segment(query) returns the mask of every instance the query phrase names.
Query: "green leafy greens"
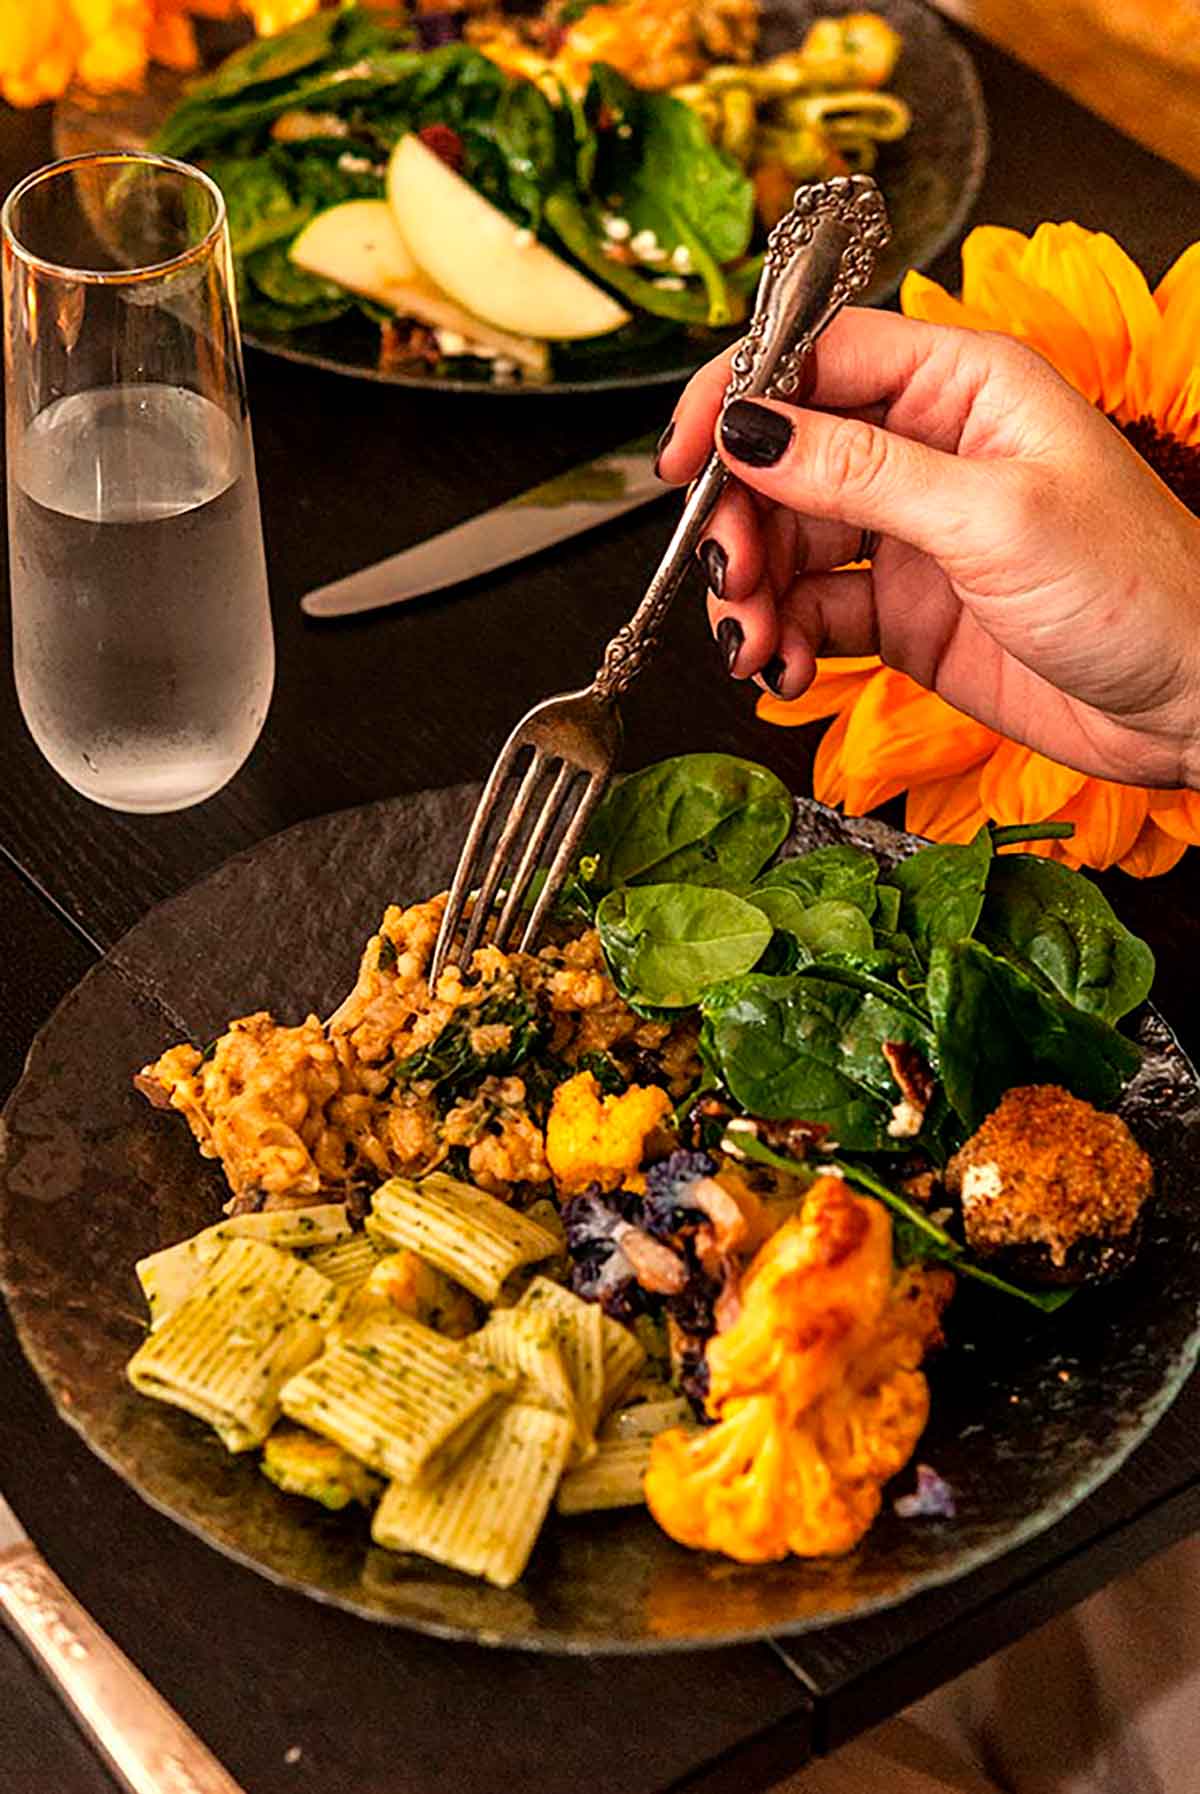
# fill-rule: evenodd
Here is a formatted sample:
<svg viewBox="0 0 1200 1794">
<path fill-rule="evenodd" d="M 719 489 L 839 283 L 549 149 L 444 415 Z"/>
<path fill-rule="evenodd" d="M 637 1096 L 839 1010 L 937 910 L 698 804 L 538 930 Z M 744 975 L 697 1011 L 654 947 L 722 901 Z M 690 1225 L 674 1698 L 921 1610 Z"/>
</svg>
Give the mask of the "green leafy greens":
<svg viewBox="0 0 1200 1794">
<path fill-rule="evenodd" d="M 603 949 L 619 990 L 642 1006 L 680 1008 L 697 1004 L 707 989 L 753 968 L 771 939 L 771 925 L 760 909 L 730 892 L 680 882 L 615 889 L 602 900 L 596 915 Z"/>
<path fill-rule="evenodd" d="M 385 159 L 403 135 L 441 125 L 456 134 L 465 179 L 521 226 L 530 228 L 632 304 L 638 315 L 625 329 L 568 351 L 591 355 L 619 352 L 632 335 L 686 325 L 727 325 L 745 317 L 759 262 L 748 254 L 754 222 L 753 184 L 737 161 L 711 142 L 698 113 L 669 95 L 637 90 L 617 70 L 596 63 L 585 97 L 508 73 L 473 45 L 459 42 L 422 50 L 405 21 L 375 14 L 350 0 L 233 54 L 206 78 L 193 82 L 156 135 L 153 146 L 166 154 L 200 161 L 217 180 L 229 203 L 240 285 L 249 321 L 283 330 L 322 322 L 356 306 L 376 317 L 370 302 L 283 281 L 275 258 L 252 260 L 265 247 L 288 244 L 316 213 L 348 199 L 383 196 Z M 603 221 L 614 205 L 628 218 L 632 236 L 652 230 L 668 266 L 656 268 L 614 259 Z"/>
</svg>

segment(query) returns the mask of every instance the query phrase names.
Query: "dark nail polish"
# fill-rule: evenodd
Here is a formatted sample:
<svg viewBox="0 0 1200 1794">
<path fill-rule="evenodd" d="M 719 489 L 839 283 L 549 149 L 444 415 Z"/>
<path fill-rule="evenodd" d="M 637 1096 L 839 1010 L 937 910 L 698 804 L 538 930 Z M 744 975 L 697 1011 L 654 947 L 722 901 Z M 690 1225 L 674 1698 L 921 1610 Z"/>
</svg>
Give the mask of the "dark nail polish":
<svg viewBox="0 0 1200 1794">
<path fill-rule="evenodd" d="M 732 673 L 744 641 L 744 632 L 740 623 L 734 617 L 726 615 L 717 627 L 716 637 L 718 646 L 726 665 L 727 670 Z"/>
<path fill-rule="evenodd" d="M 697 556 L 704 571 L 709 588 L 715 597 L 720 598 L 723 593 L 727 568 L 727 555 L 721 544 L 715 538 L 708 538 L 699 545 Z"/>
<path fill-rule="evenodd" d="M 721 419 L 721 435 L 723 444 L 730 453 L 750 466 L 761 467 L 772 466 L 782 457 L 792 438 L 793 426 L 787 416 L 750 401 L 738 399 L 728 405 Z"/>
<path fill-rule="evenodd" d="M 662 477 L 659 471 L 659 463 L 662 456 L 672 441 L 675 430 L 675 421 L 673 418 L 664 429 L 657 443 L 655 451 L 655 472 L 658 477 Z"/>
<path fill-rule="evenodd" d="M 761 676 L 764 682 L 772 693 L 777 696 L 782 696 L 781 687 L 787 671 L 786 664 L 782 657 L 777 655 L 767 662 L 761 671 Z"/>
</svg>

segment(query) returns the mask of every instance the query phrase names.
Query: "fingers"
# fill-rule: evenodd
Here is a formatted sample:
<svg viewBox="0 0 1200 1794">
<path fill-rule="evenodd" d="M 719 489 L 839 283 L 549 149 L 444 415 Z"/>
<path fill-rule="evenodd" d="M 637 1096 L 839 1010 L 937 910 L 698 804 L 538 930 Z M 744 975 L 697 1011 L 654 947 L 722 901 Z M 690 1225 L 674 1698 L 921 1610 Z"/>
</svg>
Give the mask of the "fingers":
<svg viewBox="0 0 1200 1794">
<path fill-rule="evenodd" d="M 818 656 L 858 656 L 879 651 L 879 629 L 872 572 L 865 569 L 814 574 L 795 580 L 778 601 L 762 586 L 735 606 L 709 596 L 709 620 L 728 669 L 739 679 L 753 678 L 777 696 L 794 697 L 804 692 L 814 675 Z"/>
<path fill-rule="evenodd" d="M 716 598 L 744 599 L 763 582 L 765 541 L 757 503 L 748 490 L 735 482 L 728 485 L 712 515 L 697 554 L 710 590 Z"/>
<path fill-rule="evenodd" d="M 718 453 L 741 482 L 769 500 L 825 522 L 835 522 L 898 537 L 936 556 L 968 531 L 977 513 L 981 475 L 974 463 L 931 448 L 856 417 L 835 417 L 770 401 L 738 399 L 725 408 L 718 432 Z"/>
<path fill-rule="evenodd" d="M 749 678 L 770 661 L 774 653 L 778 629 L 775 599 L 766 587 L 761 586 L 734 605 L 723 602 L 710 593 L 708 600 L 709 622 L 727 670 L 737 679 Z"/>
<path fill-rule="evenodd" d="M 854 410 L 870 407 L 888 408 L 921 372 L 929 372 L 932 385 L 942 389 L 954 379 L 961 379 L 963 360 L 983 363 L 987 353 L 985 342 L 974 333 L 931 325 L 887 312 L 846 308 L 824 332 L 811 360 L 809 390 L 798 395 L 801 401 L 823 408 Z M 699 370 L 686 387 L 673 416 L 670 437 L 659 456 L 659 473 L 666 482 L 679 485 L 695 478 L 710 451 L 717 419 L 724 402 L 735 345 Z M 939 427 L 935 434 L 940 438 L 946 433 Z"/>
</svg>

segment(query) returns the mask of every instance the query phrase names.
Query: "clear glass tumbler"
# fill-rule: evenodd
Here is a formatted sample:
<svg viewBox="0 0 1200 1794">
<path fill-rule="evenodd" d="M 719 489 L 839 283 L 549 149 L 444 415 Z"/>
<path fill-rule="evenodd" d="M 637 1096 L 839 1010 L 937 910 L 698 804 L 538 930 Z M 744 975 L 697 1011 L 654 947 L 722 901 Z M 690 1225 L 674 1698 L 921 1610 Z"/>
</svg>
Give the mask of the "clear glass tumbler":
<svg viewBox="0 0 1200 1794">
<path fill-rule="evenodd" d="M 124 812 L 161 812 L 193 805 L 219 790 L 244 762 L 262 729 L 274 681 L 274 649 L 224 201 L 207 175 L 163 157 L 122 152 L 75 157 L 33 173 L 10 193 L 1 215 L 3 246 L 8 511 L 15 681 L 22 714 L 41 752 L 67 782 L 95 802 Z"/>
</svg>

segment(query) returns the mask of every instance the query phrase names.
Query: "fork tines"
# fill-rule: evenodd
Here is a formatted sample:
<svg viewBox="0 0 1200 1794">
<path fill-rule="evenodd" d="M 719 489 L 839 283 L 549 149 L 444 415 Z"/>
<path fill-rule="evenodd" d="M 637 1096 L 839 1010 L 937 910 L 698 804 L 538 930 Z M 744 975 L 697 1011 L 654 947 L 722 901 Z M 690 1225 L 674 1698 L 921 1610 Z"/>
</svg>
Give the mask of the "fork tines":
<svg viewBox="0 0 1200 1794">
<path fill-rule="evenodd" d="M 430 968 L 431 985 L 449 962 L 467 968 L 499 903 L 491 941 L 503 949 L 524 911 L 535 873 L 545 868 L 545 879 L 530 908 L 519 941 L 520 950 L 529 951 L 572 867 L 588 822 L 602 794 L 616 753 L 618 733 L 615 716 L 586 694 L 553 699 L 530 712 L 515 729 L 493 767 L 467 835 L 449 893 Z M 504 815 L 501 798 L 512 780 L 519 781 L 511 806 Z M 484 850 L 495 835 L 489 859 Z"/>
</svg>

